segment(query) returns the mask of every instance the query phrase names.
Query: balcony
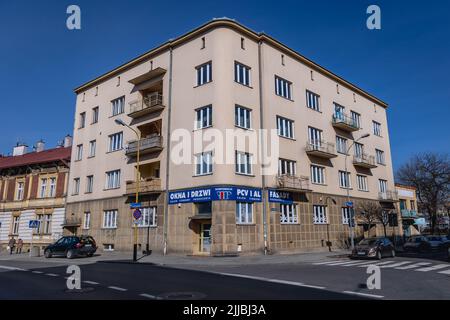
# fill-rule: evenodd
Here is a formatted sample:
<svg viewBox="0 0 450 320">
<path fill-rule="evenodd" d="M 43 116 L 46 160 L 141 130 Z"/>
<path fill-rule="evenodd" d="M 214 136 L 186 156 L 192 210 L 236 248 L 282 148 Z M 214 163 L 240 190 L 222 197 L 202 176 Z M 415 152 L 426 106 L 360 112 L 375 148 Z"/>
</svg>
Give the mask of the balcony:
<svg viewBox="0 0 450 320">
<path fill-rule="evenodd" d="M 161 188 L 161 182 L 160 178 L 151 177 L 145 179 L 139 183 L 139 192 L 140 194 L 149 193 L 160 193 L 162 189 Z M 135 181 L 126 181 L 126 194 L 131 195 L 136 194 L 137 184 Z"/>
<path fill-rule="evenodd" d="M 132 156 L 137 155 L 138 148 L 138 144 L 139 144 L 139 148 L 140 154 L 145 154 L 163 150 L 163 141 L 162 136 L 156 135 L 158 136 L 146 137 L 148 138 L 143 138 L 139 141 L 135 140 L 129 142 L 127 147 L 126 150 L 126 155 L 128 156 Z"/>
<path fill-rule="evenodd" d="M 75 217 L 67 217 L 69 218 L 65 218 L 62 224 L 63 227 L 77 227 L 81 226 L 81 218 Z"/>
<path fill-rule="evenodd" d="M 379 192 L 378 196 L 378 200 L 381 202 L 397 202 L 398 200 L 398 195 L 397 191 L 391 191 L 389 190 L 385 192 Z"/>
<path fill-rule="evenodd" d="M 158 93 L 152 93 L 140 99 L 133 101 L 129 103 L 130 111 L 127 115 L 133 118 L 137 118 L 164 109 L 163 100 L 163 96 Z"/>
<path fill-rule="evenodd" d="M 404 219 L 416 219 L 417 217 L 417 211 L 413 210 L 403 209 L 401 211 L 401 217 Z"/>
<path fill-rule="evenodd" d="M 277 178 L 277 182 L 278 188 L 283 189 L 300 192 L 306 192 L 310 191 L 309 179 L 308 177 L 291 175 L 278 175 Z"/>
<path fill-rule="evenodd" d="M 336 128 L 349 132 L 353 132 L 359 130 L 359 126 L 354 119 L 346 115 L 342 114 L 336 115 L 335 113 L 332 118 L 332 125 Z"/>
<path fill-rule="evenodd" d="M 369 169 L 376 168 L 377 166 L 375 163 L 375 158 L 376 157 L 365 154 L 361 154 L 363 155 L 355 155 L 353 158 L 353 162 L 354 166 L 356 166 Z"/>
<path fill-rule="evenodd" d="M 338 156 L 337 155 L 335 149 L 335 145 L 332 143 L 328 143 L 323 141 L 315 142 L 308 142 L 305 149 L 307 154 L 310 155 L 322 158 L 329 159 L 333 158 Z"/>
</svg>

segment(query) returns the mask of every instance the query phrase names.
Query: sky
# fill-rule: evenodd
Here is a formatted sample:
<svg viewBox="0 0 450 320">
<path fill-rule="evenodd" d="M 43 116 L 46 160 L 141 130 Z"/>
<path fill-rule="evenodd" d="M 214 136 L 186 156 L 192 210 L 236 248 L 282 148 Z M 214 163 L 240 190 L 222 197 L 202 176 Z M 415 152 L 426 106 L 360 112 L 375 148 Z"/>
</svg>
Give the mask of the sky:
<svg viewBox="0 0 450 320">
<path fill-rule="evenodd" d="M 161 44 L 169 39 L 174 38 L 216 17 L 232 18 L 256 31 L 263 31 L 312 60 L 388 103 L 388 121 L 394 170 L 418 152 L 450 152 L 450 18 L 450 1 L 439 0 L 419 1 L 310 0 L 258 1 L 201 1 L 75 0 L 71 1 L 55 0 L 12 1 L 0 0 L 0 153 L 7 155 L 18 141 L 26 142 L 31 148 L 38 139 L 43 139 L 48 147 L 52 147 L 67 134 L 72 134 L 75 108 L 74 88 Z M 81 8 L 81 30 L 68 30 L 66 26 L 67 6 L 75 4 Z M 366 26 L 367 6 L 377 4 L 381 10 L 381 30 L 369 30 Z"/>
</svg>

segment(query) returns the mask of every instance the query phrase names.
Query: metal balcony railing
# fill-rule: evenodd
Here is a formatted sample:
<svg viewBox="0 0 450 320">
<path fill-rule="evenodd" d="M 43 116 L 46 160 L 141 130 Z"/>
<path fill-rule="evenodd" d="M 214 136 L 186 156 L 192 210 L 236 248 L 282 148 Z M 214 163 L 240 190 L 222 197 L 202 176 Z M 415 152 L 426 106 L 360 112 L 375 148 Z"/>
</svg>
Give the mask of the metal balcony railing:
<svg viewBox="0 0 450 320">
<path fill-rule="evenodd" d="M 384 192 L 379 192 L 378 197 L 379 200 L 382 201 L 391 201 L 393 202 L 398 201 L 398 192 L 396 191 L 389 190 Z"/>
<path fill-rule="evenodd" d="M 62 226 L 68 227 L 73 226 L 80 226 L 81 224 L 81 218 L 77 217 L 67 217 L 69 218 L 65 218 L 62 224 Z"/>
<path fill-rule="evenodd" d="M 341 128 L 342 129 L 349 129 L 347 130 L 354 131 L 359 130 L 359 125 L 353 118 L 348 116 L 349 115 L 341 114 L 334 114 L 332 118 L 332 123 L 333 125 Z"/>
<path fill-rule="evenodd" d="M 363 154 L 359 155 L 354 155 L 353 159 L 353 163 L 356 165 L 358 165 L 369 168 L 372 168 L 377 166 L 375 162 L 375 157 L 367 154 Z"/>
<path fill-rule="evenodd" d="M 134 114 L 139 113 L 142 111 L 151 111 L 157 107 L 158 106 L 162 107 L 163 105 L 163 95 L 158 93 L 154 93 L 149 95 L 148 95 L 140 99 L 135 100 L 129 103 L 130 108 L 130 112 L 129 115 L 133 115 Z"/>
<path fill-rule="evenodd" d="M 401 213 L 402 218 L 417 218 L 417 212 L 414 210 L 403 209 L 402 208 Z"/>
<path fill-rule="evenodd" d="M 143 138 L 139 141 L 139 150 L 142 152 L 142 151 L 146 151 L 157 150 L 162 149 L 162 136 L 155 136 L 151 137 Z M 129 142 L 127 147 L 126 150 L 126 154 L 132 154 L 137 153 L 138 147 L 138 141 L 134 140 Z"/>
<path fill-rule="evenodd" d="M 329 158 L 336 156 L 335 144 L 323 141 L 311 141 L 306 143 L 306 152 L 317 156 L 323 156 Z"/>
<path fill-rule="evenodd" d="M 308 177 L 291 175 L 278 175 L 277 178 L 277 183 L 279 188 L 293 189 L 298 190 L 303 190 L 305 191 L 310 190 L 309 179 Z"/>
<path fill-rule="evenodd" d="M 142 181 L 140 181 L 139 186 L 139 193 L 159 192 L 161 191 L 161 178 L 152 177 L 151 178 L 147 178 Z M 134 194 L 136 193 L 137 185 L 136 181 L 127 181 L 126 184 L 126 193 L 129 194 Z"/>
</svg>

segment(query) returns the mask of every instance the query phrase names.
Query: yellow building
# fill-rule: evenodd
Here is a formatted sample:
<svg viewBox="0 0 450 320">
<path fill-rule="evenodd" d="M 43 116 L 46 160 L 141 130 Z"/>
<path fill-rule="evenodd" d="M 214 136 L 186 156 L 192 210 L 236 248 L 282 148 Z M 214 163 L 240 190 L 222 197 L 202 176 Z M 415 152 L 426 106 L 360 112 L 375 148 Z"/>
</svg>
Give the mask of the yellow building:
<svg viewBox="0 0 450 320">
<path fill-rule="evenodd" d="M 402 229 L 402 234 L 406 237 L 414 235 L 419 234 L 419 231 L 417 225 L 415 225 L 415 219 L 419 218 L 417 211 L 417 206 L 416 189 L 415 187 L 398 184 L 396 182 L 395 186 L 398 194 L 399 200 L 397 205 L 397 209 L 399 214 L 400 221 L 399 225 Z"/>
</svg>

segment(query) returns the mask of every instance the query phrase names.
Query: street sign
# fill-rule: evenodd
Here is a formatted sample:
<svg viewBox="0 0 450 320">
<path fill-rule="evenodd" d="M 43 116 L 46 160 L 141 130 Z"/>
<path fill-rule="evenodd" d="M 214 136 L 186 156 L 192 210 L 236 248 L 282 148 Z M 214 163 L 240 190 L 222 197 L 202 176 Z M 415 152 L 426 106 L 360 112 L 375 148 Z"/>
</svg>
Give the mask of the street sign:
<svg viewBox="0 0 450 320">
<path fill-rule="evenodd" d="M 38 220 L 30 220 L 29 223 L 29 228 L 30 228 L 34 229 L 39 227 L 39 225 L 40 221 Z"/>
<path fill-rule="evenodd" d="M 133 212 L 133 216 L 135 219 L 136 220 L 140 219 L 142 215 L 141 211 L 139 209 L 135 209 Z"/>
<path fill-rule="evenodd" d="M 130 208 L 134 209 L 137 208 L 141 208 L 142 206 L 140 202 L 136 202 L 138 203 L 130 203 Z"/>
<path fill-rule="evenodd" d="M 351 201 L 349 201 L 345 203 L 347 207 L 352 208 L 353 206 L 353 202 Z"/>
</svg>

